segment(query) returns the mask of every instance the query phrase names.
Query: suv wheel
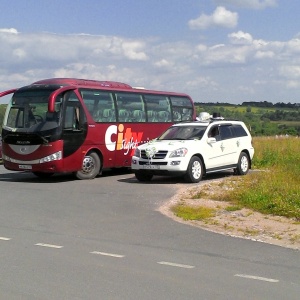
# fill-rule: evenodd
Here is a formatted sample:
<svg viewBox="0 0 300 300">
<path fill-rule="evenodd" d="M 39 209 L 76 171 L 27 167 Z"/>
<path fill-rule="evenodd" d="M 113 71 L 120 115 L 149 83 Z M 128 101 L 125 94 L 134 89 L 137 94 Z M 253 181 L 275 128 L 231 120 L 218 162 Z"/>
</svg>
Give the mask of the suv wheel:
<svg viewBox="0 0 300 300">
<path fill-rule="evenodd" d="M 199 182 L 202 178 L 203 174 L 203 166 L 202 162 L 200 158 L 196 156 L 193 156 L 190 161 L 185 175 L 184 177 L 187 182 L 191 183 L 195 183 Z"/>
<path fill-rule="evenodd" d="M 140 171 L 135 171 L 135 176 L 138 180 L 142 182 L 151 181 L 151 180 L 153 176 L 153 175 L 147 172 L 143 171 L 142 171 L 138 170 Z"/>
<path fill-rule="evenodd" d="M 236 171 L 238 175 L 246 175 L 248 172 L 250 167 L 250 163 L 248 155 L 244 152 L 241 152 L 238 163 Z"/>
</svg>

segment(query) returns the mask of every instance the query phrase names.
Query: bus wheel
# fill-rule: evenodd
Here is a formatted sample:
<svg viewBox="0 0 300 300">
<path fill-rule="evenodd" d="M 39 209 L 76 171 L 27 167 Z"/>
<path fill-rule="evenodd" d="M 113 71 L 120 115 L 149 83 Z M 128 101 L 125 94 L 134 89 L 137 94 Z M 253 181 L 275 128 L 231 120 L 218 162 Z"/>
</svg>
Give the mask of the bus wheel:
<svg viewBox="0 0 300 300">
<path fill-rule="evenodd" d="M 82 180 L 89 179 L 93 179 L 99 174 L 101 165 L 99 156 L 94 152 L 91 152 L 84 157 L 81 170 L 76 172 L 75 174 L 78 179 Z"/>
<path fill-rule="evenodd" d="M 135 176 L 138 180 L 142 182 L 151 181 L 151 180 L 153 176 L 152 174 L 147 172 L 141 171 L 135 171 Z"/>
<path fill-rule="evenodd" d="M 40 178 L 48 178 L 54 175 L 54 173 L 37 172 L 33 172 L 34 175 Z"/>
</svg>

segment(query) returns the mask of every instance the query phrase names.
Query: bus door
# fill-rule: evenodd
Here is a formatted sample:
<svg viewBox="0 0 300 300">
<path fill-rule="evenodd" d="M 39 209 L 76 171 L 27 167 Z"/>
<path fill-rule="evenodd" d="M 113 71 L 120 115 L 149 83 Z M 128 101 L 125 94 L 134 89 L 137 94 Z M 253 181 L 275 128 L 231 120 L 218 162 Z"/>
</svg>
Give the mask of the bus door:
<svg viewBox="0 0 300 300">
<path fill-rule="evenodd" d="M 79 100 L 73 91 L 65 94 L 64 99 L 64 108 L 62 126 L 62 138 L 64 143 L 63 150 L 63 155 L 64 159 L 70 158 L 74 165 L 79 164 L 81 167 L 82 161 L 82 157 L 79 155 L 69 157 L 74 153 L 80 149 L 84 142 L 87 134 L 87 123 L 85 114 Z"/>
</svg>

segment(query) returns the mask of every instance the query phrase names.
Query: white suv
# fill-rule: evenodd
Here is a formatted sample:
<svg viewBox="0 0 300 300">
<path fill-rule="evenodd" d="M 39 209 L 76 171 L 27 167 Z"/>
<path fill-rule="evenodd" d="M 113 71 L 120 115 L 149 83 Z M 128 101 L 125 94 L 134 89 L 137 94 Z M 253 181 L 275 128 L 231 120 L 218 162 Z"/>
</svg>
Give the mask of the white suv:
<svg viewBox="0 0 300 300">
<path fill-rule="evenodd" d="M 139 181 L 150 181 L 154 175 L 183 175 L 186 181 L 193 183 L 199 182 L 204 174 L 230 169 L 234 169 L 238 175 L 244 175 L 248 173 L 254 153 L 254 149 L 252 145 L 252 138 L 247 128 L 243 122 L 218 119 L 211 119 L 208 121 L 197 121 L 193 122 L 176 124 L 167 129 L 160 137 L 147 143 L 137 147 L 132 158 L 131 167 Z"/>
</svg>

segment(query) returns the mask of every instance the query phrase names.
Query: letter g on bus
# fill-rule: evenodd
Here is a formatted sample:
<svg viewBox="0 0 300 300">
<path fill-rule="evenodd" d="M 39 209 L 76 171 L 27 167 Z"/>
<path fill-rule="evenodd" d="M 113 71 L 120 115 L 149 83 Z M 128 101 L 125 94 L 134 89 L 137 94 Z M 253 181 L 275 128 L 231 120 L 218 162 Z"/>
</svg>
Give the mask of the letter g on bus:
<svg viewBox="0 0 300 300">
<path fill-rule="evenodd" d="M 112 125 L 108 127 L 106 132 L 105 135 L 105 142 L 106 148 L 110 151 L 115 151 L 116 147 L 116 142 L 113 142 L 111 138 L 112 138 L 112 135 L 117 135 L 117 125 Z"/>
</svg>

